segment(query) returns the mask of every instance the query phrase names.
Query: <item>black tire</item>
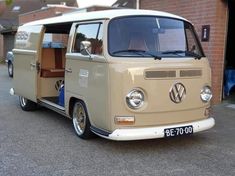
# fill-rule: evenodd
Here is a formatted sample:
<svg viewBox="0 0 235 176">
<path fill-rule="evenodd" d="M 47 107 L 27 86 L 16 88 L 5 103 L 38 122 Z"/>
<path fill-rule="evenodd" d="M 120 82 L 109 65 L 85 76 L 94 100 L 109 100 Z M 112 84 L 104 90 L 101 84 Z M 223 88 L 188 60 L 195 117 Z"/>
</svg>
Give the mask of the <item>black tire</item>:
<svg viewBox="0 0 235 176">
<path fill-rule="evenodd" d="M 80 138 L 85 139 L 93 138 L 95 136 L 90 129 L 91 125 L 89 119 L 87 111 L 85 104 L 81 101 L 76 101 L 73 106 L 72 116 L 73 126 L 76 133 Z"/>
<path fill-rule="evenodd" d="M 20 108 L 21 106 L 22 110 L 26 111 L 30 111 L 38 109 L 37 108 L 37 103 L 33 102 L 32 101 L 25 98 L 21 96 L 19 98 L 20 104 Z"/>
<path fill-rule="evenodd" d="M 9 62 L 8 65 L 8 73 L 9 77 L 13 77 L 13 72 L 14 68 L 12 62 Z"/>
</svg>

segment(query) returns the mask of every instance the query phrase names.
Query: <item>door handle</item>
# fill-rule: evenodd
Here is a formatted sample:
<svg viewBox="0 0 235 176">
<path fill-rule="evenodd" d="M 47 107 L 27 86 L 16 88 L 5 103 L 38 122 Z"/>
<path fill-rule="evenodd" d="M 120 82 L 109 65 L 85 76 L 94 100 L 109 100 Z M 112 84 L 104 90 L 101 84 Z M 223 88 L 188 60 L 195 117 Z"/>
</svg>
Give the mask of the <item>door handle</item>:
<svg viewBox="0 0 235 176">
<path fill-rule="evenodd" d="M 32 67 L 36 67 L 36 64 L 34 63 L 30 63 L 31 68 Z"/>
<path fill-rule="evenodd" d="M 35 69 L 36 67 L 36 69 L 39 73 L 40 67 L 40 63 L 38 62 L 34 63 L 30 63 L 31 70 Z"/>
<path fill-rule="evenodd" d="M 69 69 L 65 69 L 66 72 L 68 73 L 72 73 L 72 69 L 70 67 Z"/>
</svg>

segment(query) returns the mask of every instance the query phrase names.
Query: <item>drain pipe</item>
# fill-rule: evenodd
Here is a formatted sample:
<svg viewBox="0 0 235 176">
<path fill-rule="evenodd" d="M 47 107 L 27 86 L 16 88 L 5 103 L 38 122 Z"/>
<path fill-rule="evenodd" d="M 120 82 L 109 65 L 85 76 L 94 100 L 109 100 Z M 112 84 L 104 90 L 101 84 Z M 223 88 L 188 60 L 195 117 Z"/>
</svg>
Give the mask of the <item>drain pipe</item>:
<svg viewBox="0 0 235 176">
<path fill-rule="evenodd" d="M 140 7 L 140 0 L 136 0 L 136 9 L 139 9 Z"/>
</svg>

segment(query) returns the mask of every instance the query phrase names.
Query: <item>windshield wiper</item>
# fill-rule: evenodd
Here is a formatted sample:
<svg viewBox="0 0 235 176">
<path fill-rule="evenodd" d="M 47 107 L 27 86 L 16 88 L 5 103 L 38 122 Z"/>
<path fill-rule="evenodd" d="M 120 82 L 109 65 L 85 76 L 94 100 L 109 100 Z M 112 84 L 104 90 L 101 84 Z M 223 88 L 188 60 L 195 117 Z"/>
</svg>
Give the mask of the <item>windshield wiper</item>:
<svg viewBox="0 0 235 176">
<path fill-rule="evenodd" d="M 144 51 L 144 53 L 150 55 L 151 56 L 156 60 L 161 60 L 162 58 L 158 55 L 152 53 L 148 51 Z"/>
<path fill-rule="evenodd" d="M 202 56 L 191 51 L 185 51 L 185 53 L 186 55 L 194 57 L 199 60 L 203 57 Z"/>
<path fill-rule="evenodd" d="M 170 51 L 166 51 L 161 53 L 164 54 L 176 54 L 174 55 L 181 56 L 181 57 L 183 56 L 179 54 L 185 54 L 185 56 L 188 56 L 195 57 L 195 59 L 199 59 L 200 60 L 202 56 L 199 55 L 195 53 L 190 51 L 177 50 L 174 50 Z"/>
<path fill-rule="evenodd" d="M 121 50 L 115 51 L 111 54 L 115 54 L 124 52 L 128 52 L 136 54 L 143 56 L 146 56 L 146 54 L 150 56 L 152 56 L 155 60 L 159 59 L 157 60 L 161 60 L 161 57 L 150 52 L 143 50 L 138 50 L 128 49 L 126 50 Z"/>
</svg>

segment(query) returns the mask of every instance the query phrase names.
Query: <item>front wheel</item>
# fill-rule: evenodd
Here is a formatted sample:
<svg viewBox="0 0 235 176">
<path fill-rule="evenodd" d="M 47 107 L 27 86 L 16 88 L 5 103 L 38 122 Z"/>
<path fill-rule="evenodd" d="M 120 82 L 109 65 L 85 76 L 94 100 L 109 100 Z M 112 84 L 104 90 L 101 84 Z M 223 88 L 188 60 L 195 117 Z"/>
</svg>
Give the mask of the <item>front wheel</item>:
<svg viewBox="0 0 235 176">
<path fill-rule="evenodd" d="M 27 98 L 20 96 L 19 99 L 21 108 L 23 109 L 21 110 L 27 111 L 36 110 L 37 108 L 37 104 L 36 103 L 32 101 L 27 99 Z"/>
<path fill-rule="evenodd" d="M 13 65 L 10 61 L 8 64 L 8 73 L 9 77 L 13 77 Z"/>
<path fill-rule="evenodd" d="M 79 137 L 83 139 L 87 139 L 93 137 L 94 135 L 90 129 L 90 123 L 86 108 L 85 104 L 84 103 L 80 101 L 76 101 L 73 107 L 72 120 L 73 118 L 73 125 L 76 133 Z"/>
</svg>

